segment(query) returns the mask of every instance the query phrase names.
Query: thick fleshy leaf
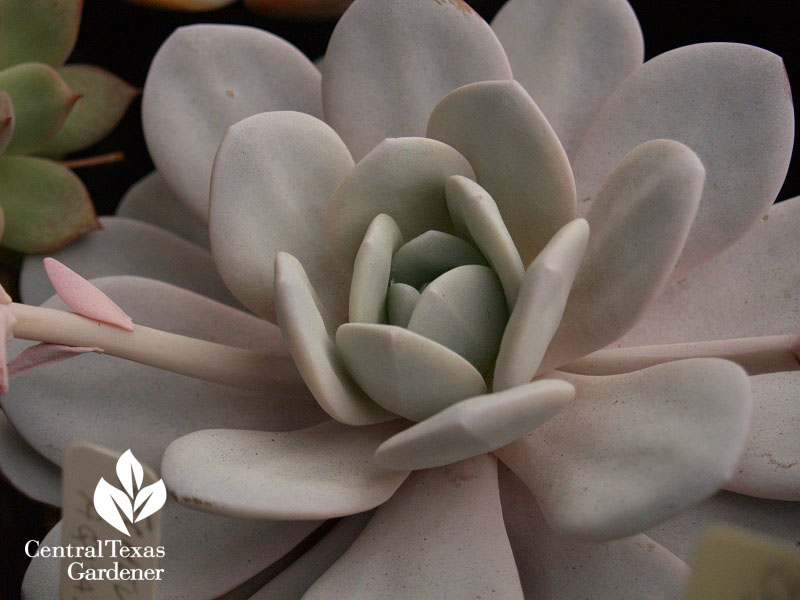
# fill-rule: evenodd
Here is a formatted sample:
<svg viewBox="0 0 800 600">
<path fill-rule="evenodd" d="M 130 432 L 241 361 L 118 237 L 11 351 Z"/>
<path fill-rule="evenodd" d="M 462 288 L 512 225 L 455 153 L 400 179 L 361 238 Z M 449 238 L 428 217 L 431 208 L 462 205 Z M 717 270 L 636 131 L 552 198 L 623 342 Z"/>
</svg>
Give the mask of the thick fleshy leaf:
<svg viewBox="0 0 800 600">
<path fill-rule="evenodd" d="M 156 589 L 156 600 L 214 600 L 236 588 L 286 554 L 319 526 L 319 521 L 305 521 L 283 522 L 244 520 L 209 514 L 185 508 L 168 499 L 162 513 L 162 543 L 165 548 L 165 556 L 159 562 L 159 567 L 164 569 L 163 577 Z M 34 558 L 25 575 L 23 583 L 23 597 L 27 600 L 50 600 L 57 598 L 59 561 L 51 558 Z M 42 540 L 42 545 L 60 545 L 61 522 Z"/>
<path fill-rule="evenodd" d="M 320 74 L 311 62 L 295 47 L 276 36 L 256 28 L 226 25 L 193 25 L 177 29 L 164 43 L 154 57 L 145 84 L 142 101 L 142 116 L 145 139 L 153 161 L 172 189 L 193 213 L 202 220 L 208 219 L 209 183 L 215 154 L 226 129 L 246 117 L 266 111 L 295 110 L 320 116 Z"/>
<path fill-rule="evenodd" d="M 401 426 L 399 421 L 355 428 L 331 421 L 310 428 L 285 432 L 209 429 L 184 436 L 171 444 L 164 455 L 162 474 L 171 492 L 180 503 L 200 510 L 249 518 L 288 519 L 316 519 L 349 515 L 368 510 L 385 502 L 408 476 L 408 472 L 385 469 L 372 462 L 372 454 L 382 440 L 398 431 Z"/>
<path fill-rule="evenodd" d="M 731 481 L 726 484 L 726 489 L 754 496 L 779 500 L 800 501 L 800 404 L 797 393 L 800 388 L 800 373 L 792 372 L 756 376 L 750 378 L 754 403 L 751 432 L 749 442 Z"/>
<path fill-rule="evenodd" d="M 388 319 L 386 302 L 392 267 L 392 258 L 404 242 L 396 222 L 389 215 L 382 214 L 375 217 L 367 230 L 355 259 L 349 299 L 349 322 L 386 323 Z"/>
<path fill-rule="evenodd" d="M 472 241 L 481 251 L 500 279 L 510 311 L 515 304 L 525 270 L 519 253 L 504 223 L 496 204 L 489 194 L 475 182 L 460 176 L 452 176 L 446 183 L 445 190 L 448 209 L 456 229 L 461 236 Z"/>
<path fill-rule="evenodd" d="M 374 217 L 384 212 L 396 221 L 405 240 L 409 240 L 429 230 L 452 232 L 453 228 L 445 202 L 445 182 L 450 175 L 459 175 L 474 178 L 473 170 L 464 157 L 447 145 L 425 138 L 399 138 L 385 140 L 360 161 L 336 189 L 327 206 L 325 224 L 328 242 L 342 265 L 350 270 L 366 230 Z"/>
<path fill-rule="evenodd" d="M 690 573 L 686 564 L 652 539 L 642 534 L 615 541 L 595 543 L 572 540 L 560 535 L 549 528 L 529 491 L 521 481 L 506 469 L 500 468 L 500 492 L 504 519 L 526 597 L 538 600 L 561 600 L 565 598 L 605 598 L 617 600 L 672 600 L 679 598 Z"/>
<path fill-rule="evenodd" d="M 222 140 L 214 163 L 209 217 L 212 252 L 223 279 L 240 301 L 260 316 L 274 321 L 273 286 L 274 259 L 279 252 L 287 252 L 299 258 L 326 307 L 336 318 L 343 318 L 347 311 L 348 280 L 333 258 L 326 244 L 322 214 L 330 196 L 353 165 L 349 152 L 334 131 L 322 121 L 300 112 L 270 112 L 249 117 L 229 129 Z"/>
<path fill-rule="evenodd" d="M 390 468 L 409 469 L 422 469 L 449 464 L 498 449 L 524 435 L 554 416 L 563 406 L 574 398 L 575 388 L 565 381 L 545 379 L 500 392 L 479 396 L 458 402 L 429 418 L 393 436 L 381 444 L 375 452 L 375 459 L 377 463 Z"/>
<path fill-rule="evenodd" d="M 424 135 L 428 117 L 438 101 L 454 88 L 476 81 L 510 79 L 511 71 L 503 49 L 490 27 L 462 0 L 443 1 L 411 0 L 400 2 L 393 0 L 356 0 L 339 21 L 327 46 L 322 91 L 325 119 L 341 134 L 357 161 L 385 138 Z"/>
<path fill-rule="evenodd" d="M 505 390 L 530 381 L 537 371 L 547 348 L 560 323 L 568 297 L 585 252 L 590 233 L 588 223 L 582 219 L 576 219 L 561 228 L 526 270 L 519 292 L 519 296 L 504 331 L 494 371 L 493 386 L 494 390 Z"/>
<path fill-rule="evenodd" d="M 441 344 L 465 358 L 483 374 L 488 373 L 493 366 L 508 317 L 506 301 L 501 284 L 496 274 L 488 267 L 480 265 L 464 265 L 451 270 L 438 277 L 425 288 L 415 306 L 408 324 L 408 330 Z"/>
<path fill-rule="evenodd" d="M 0 471 L 6 480 L 15 488 L 28 497 L 36 501 L 56 506 L 60 504 L 61 492 L 60 469 L 34 450 L 15 429 L 6 416 L 4 412 L 0 410 Z"/>
<path fill-rule="evenodd" d="M 211 249 L 206 225 L 189 212 L 186 208 L 168 188 L 163 178 L 156 170 L 144 177 L 127 190 L 115 212 L 119 216 L 146 222 L 163 228 L 205 249 Z"/>
<path fill-rule="evenodd" d="M 0 88 L 8 94 L 13 102 L 15 111 L 14 134 L 5 151 L 12 154 L 26 154 L 39 148 L 59 131 L 76 102 L 80 101 L 80 95 L 71 89 L 54 69 L 44 64 L 36 63 L 25 63 L 0 71 Z"/>
<path fill-rule="evenodd" d="M 287 346 L 303 379 L 320 406 L 335 420 L 352 425 L 363 425 L 387 420 L 394 417 L 369 399 L 353 381 L 343 364 L 333 338 L 336 326 L 327 315 L 299 261 L 287 253 L 279 253 L 275 262 L 275 298 L 278 321 Z"/>
<path fill-rule="evenodd" d="M 164 281 L 236 307 L 241 306 L 230 294 L 217 273 L 209 253 L 165 230 L 140 221 L 119 217 L 100 217 L 102 229 L 84 237 L 67 247 L 51 254 L 55 259 L 66 264 L 87 279 L 116 275 L 133 275 Z M 20 287 L 23 300 L 31 305 L 41 303 L 52 295 L 52 288 L 45 274 L 41 256 L 32 256 L 25 259 L 20 280 Z"/>
<path fill-rule="evenodd" d="M 0 69 L 24 62 L 41 62 L 56 66 L 63 64 L 71 52 L 76 40 L 80 23 L 83 0 L 5 0 L 0 7 L 0 20 L 3 24 L 3 34 L 0 38 Z"/>
<path fill-rule="evenodd" d="M 50 256 L 42 261 L 45 272 L 54 289 L 64 303 L 80 315 L 117 326 L 128 331 L 134 331 L 133 320 L 105 294 L 84 278 Z"/>
<path fill-rule="evenodd" d="M 521 600 L 523 596 L 507 535 L 503 523 L 497 484 L 497 463 L 491 456 L 482 456 L 443 468 L 415 472 L 388 502 L 380 508 L 351 547 L 302 597 L 306 600 L 326 600 L 360 598 L 436 598 L 441 600 L 488 597 Z"/>
<path fill-rule="evenodd" d="M 766 216 L 740 241 L 684 278 L 671 283 L 648 308 L 641 320 L 617 345 L 633 346 L 784 334 L 800 331 L 800 311 L 797 306 L 800 295 L 800 245 L 797 240 L 800 229 L 800 196 L 774 205 Z"/>
<path fill-rule="evenodd" d="M 563 534 L 593 540 L 613 539 L 640 532 L 711 495 L 731 478 L 747 441 L 751 410 L 751 394 L 746 373 L 734 363 L 713 359 L 695 359 L 669 363 L 622 375 L 602 377 L 564 376 L 576 389 L 576 398 L 557 415 L 525 437 L 498 451 L 498 456 L 530 487 L 550 527 Z"/>
<path fill-rule="evenodd" d="M 637 147 L 622 160 L 608 177 L 586 216 L 591 232 L 587 248 L 568 300 L 561 323 L 545 355 L 539 372 L 543 373 L 612 343 L 635 325 L 650 302 L 656 298 L 668 281 L 691 228 L 703 188 L 704 169 L 694 152 L 682 144 L 669 140 L 652 140 Z"/>
<path fill-rule="evenodd" d="M 723 525 L 744 528 L 754 533 L 781 539 L 796 545 L 798 541 L 797 536 L 798 503 L 759 499 L 730 492 L 720 492 L 707 500 L 682 512 L 648 531 L 648 535 L 684 560 L 689 560 L 694 549 L 696 541 L 709 527 Z"/>
<path fill-rule="evenodd" d="M 392 281 L 419 288 L 454 268 L 465 265 L 486 265 L 486 259 L 472 244 L 455 235 L 434 230 L 430 230 L 411 240 L 398 249 L 392 259 Z"/>
<path fill-rule="evenodd" d="M 677 267 L 676 275 L 680 276 L 718 253 L 742 236 L 766 211 L 777 195 L 787 171 L 792 149 L 794 122 L 792 101 L 785 69 L 780 57 L 757 47 L 728 43 L 709 43 L 689 46 L 667 52 L 649 61 L 614 92 L 591 126 L 574 162 L 579 199 L 593 199 L 616 163 L 637 145 L 654 138 L 669 138 L 684 143 L 698 154 L 706 170 L 707 178 L 696 220 Z"/>
<path fill-rule="evenodd" d="M 46 156 L 59 157 L 86 148 L 101 140 L 112 131 L 122 118 L 128 107 L 139 91 L 111 73 L 99 67 L 91 65 L 68 65 L 59 69 L 58 73 L 73 91 L 82 96 L 54 137 L 37 149 L 37 154 Z"/>
<path fill-rule="evenodd" d="M 728 249 L 684 278 L 672 283 L 648 309 L 640 323 L 619 342 L 624 346 L 733 338 L 795 332 L 800 330 L 800 312 L 797 307 L 800 296 L 800 250 L 797 233 L 800 228 L 800 197 L 775 204 L 766 217 L 755 225 L 748 235 Z M 755 400 L 750 442 L 730 487 L 749 494 L 778 499 L 796 498 L 800 492 L 800 463 L 796 463 L 799 456 L 797 387 L 800 379 L 796 373 L 782 373 L 751 378 Z"/>
<path fill-rule="evenodd" d="M 318 423 L 325 418 L 297 374 L 294 383 L 279 389 L 247 391 L 198 380 L 107 355 L 85 354 L 67 361 L 51 364 L 15 378 L 9 392 L 0 398 L 6 414 L 29 443 L 51 461 L 60 464 L 64 449 L 73 441 L 82 439 L 122 451 L 130 448 L 138 459 L 148 464 L 159 465 L 164 448 L 177 437 L 196 430 L 213 426 L 289 430 Z M 185 290 L 157 281 L 131 277 L 110 277 L 92 282 L 127 311 L 138 324 L 220 343 L 274 353 L 277 359 L 272 369 L 285 370 L 289 379 L 294 368 L 286 353 L 277 327 L 252 316 Z M 67 308 L 59 299 L 53 298 L 44 305 L 53 308 Z M 11 356 L 25 344 L 18 341 L 8 348 Z"/>
<path fill-rule="evenodd" d="M 460 88 L 449 94 L 437 105 L 430 118 L 427 130 L 428 137 L 443 141 L 459 151 L 472 165 L 478 182 L 494 200 L 521 256 L 524 266 L 530 262 L 562 225 L 574 218 L 576 209 L 576 190 L 569 161 L 554 131 L 544 116 L 519 83 L 515 81 L 484 81 Z"/>
<path fill-rule="evenodd" d="M 568 154 L 572 156 L 593 118 L 616 87 L 643 63 L 643 37 L 636 17 L 627 0 L 509 0 L 492 20 L 492 27 L 501 41 L 511 64 L 515 80 L 520 82 L 546 116 Z"/>
<path fill-rule="evenodd" d="M 4 152 L 12 138 L 15 126 L 15 114 L 12 100 L 8 93 L 4 91 L 0 91 L 0 155 Z"/>
<path fill-rule="evenodd" d="M 365 512 L 340 519 L 333 529 L 304 554 L 253 595 L 249 600 L 298 600 L 306 591 L 352 544 L 363 530 L 372 516 L 373 512 Z"/>
<path fill-rule="evenodd" d="M 387 410 L 411 420 L 420 421 L 459 401 L 486 392 L 486 385 L 480 373 L 464 358 L 439 343 L 397 326 L 369 324 L 344 324 L 336 331 L 336 343 L 344 362 L 353 378 L 373 400 Z"/>
<path fill-rule="evenodd" d="M 28 253 L 51 252 L 71 242 L 88 231 L 100 227 L 86 188 L 78 177 L 67 168 L 52 161 L 32 157 L 2 156 L 0 160 L 0 202 L 5 218 L 2 245 L 17 251 Z"/>
<path fill-rule="evenodd" d="M 420 297 L 420 292 L 415 288 L 409 285 L 401 283 L 394 283 L 389 286 L 387 297 L 387 308 L 389 323 L 401 327 L 407 327 L 415 306 Z"/>
</svg>

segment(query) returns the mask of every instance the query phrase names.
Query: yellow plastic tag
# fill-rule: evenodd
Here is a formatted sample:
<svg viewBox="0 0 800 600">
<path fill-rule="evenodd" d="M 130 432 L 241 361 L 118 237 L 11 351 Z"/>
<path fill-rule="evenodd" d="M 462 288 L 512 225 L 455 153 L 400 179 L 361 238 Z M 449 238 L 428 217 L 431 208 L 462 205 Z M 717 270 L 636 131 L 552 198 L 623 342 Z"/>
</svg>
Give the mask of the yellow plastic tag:
<svg viewBox="0 0 800 600">
<path fill-rule="evenodd" d="M 800 553 L 788 546 L 751 534 L 744 530 L 716 526 L 702 537 L 695 548 L 691 561 L 693 572 L 685 600 L 800 600 Z M 798 534 L 800 537 L 800 511 L 798 511 Z"/>
</svg>

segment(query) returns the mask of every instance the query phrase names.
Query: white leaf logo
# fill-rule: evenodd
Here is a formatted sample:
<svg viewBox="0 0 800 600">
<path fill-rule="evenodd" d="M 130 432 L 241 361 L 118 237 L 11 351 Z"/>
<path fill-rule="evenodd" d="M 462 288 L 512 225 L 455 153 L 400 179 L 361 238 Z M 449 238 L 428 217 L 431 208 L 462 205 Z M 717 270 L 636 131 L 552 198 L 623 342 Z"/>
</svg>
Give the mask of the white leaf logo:
<svg viewBox="0 0 800 600">
<path fill-rule="evenodd" d="M 118 458 L 116 466 L 116 474 L 125 491 L 117 488 L 107 482 L 101 477 L 95 489 L 93 502 L 98 515 L 114 528 L 130 537 L 123 515 L 129 524 L 136 523 L 150 516 L 162 508 L 166 501 L 166 489 L 162 479 L 150 485 L 141 488 L 145 470 L 129 449 Z"/>
</svg>

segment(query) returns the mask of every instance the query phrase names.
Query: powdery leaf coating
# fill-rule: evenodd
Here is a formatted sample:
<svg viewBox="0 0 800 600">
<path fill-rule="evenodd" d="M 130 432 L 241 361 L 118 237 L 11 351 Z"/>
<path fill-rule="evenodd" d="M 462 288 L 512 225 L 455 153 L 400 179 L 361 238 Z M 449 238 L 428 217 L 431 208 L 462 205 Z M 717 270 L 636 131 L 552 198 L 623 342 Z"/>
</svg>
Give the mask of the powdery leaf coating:
<svg viewBox="0 0 800 600">
<path fill-rule="evenodd" d="M 435 230 L 429 230 L 410 240 L 397 250 L 392 257 L 391 274 L 392 281 L 401 284 L 406 284 L 415 289 L 427 284 L 446 272 L 463 265 L 487 265 L 486 258 L 470 243 L 455 235 Z"/>
<path fill-rule="evenodd" d="M 374 516 L 350 548 L 302 597 L 306 600 L 341 600 L 357 598 L 435 598 L 445 600 L 461 600 L 468 597 L 492 597 L 523 600 L 522 590 L 503 521 L 497 485 L 497 463 L 492 457 L 485 455 L 446 467 L 414 472 L 392 498 L 377 510 Z"/>
<path fill-rule="evenodd" d="M 280 520 L 329 518 L 353 514 L 374 508 L 390 498 L 408 475 L 408 471 L 388 470 L 373 463 L 371 457 L 378 443 L 401 428 L 398 422 L 352 428 L 332 420 L 310 428 L 286 432 L 210 429 L 189 434 L 174 441 L 165 452 L 161 472 L 172 493 L 180 503 L 199 510 L 239 517 Z"/>
<path fill-rule="evenodd" d="M 370 400 L 355 383 L 344 367 L 333 337 L 336 327 L 327 315 L 300 262 L 289 254 L 279 252 L 275 262 L 275 299 L 278 322 L 290 353 L 304 381 L 321 407 L 335 420 L 352 425 L 364 425 L 388 420 L 395 417 Z"/>
<path fill-rule="evenodd" d="M 569 160 L 550 124 L 519 83 L 515 81 L 485 81 L 460 87 L 442 99 L 431 114 L 426 135 L 452 146 L 467 159 L 475 172 L 476 180 L 494 200 L 525 265 L 529 263 L 561 226 L 574 218 L 576 209 L 575 185 Z"/>
<path fill-rule="evenodd" d="M 60 471 L 58 467 L 33 449 L 16 430 L 6 416 L 4 412 L 0 411 L 0 471 L 16 490 L 36 501 L 55 506 L 60 504 L 61 492 Z"/>
<path fill-rule="evenodd" d="M 568 297 L 585 252 L 590 233 L 588 223 L 583 219 L 576 219 L 561 228 L 530 265 L 524 275 L 517 302 L 505 327 L 495 366 L 493 385 L 494 390 L 505 390 L 530 381 L 536 373 L 547 348 L 560 323 Z"/>
<path fill-rule="evenodd" d="M 169 186 L 196 216 L 205 221 L 208 217 L 209 180 L 215 154 L 226 129 L 248 116 L 267 111 L 294 110 L 320 116 L 320 75 L 316 68 L 299 50 L 279 37 L 257 28 L 228 25 L 193 25 L 179 28 L 167 39 L 153 58 L 144 88 L 142 102 L 142 122 L 149 152 L 159 172 L 165 177 Z"/>
<path fill-rule="evenodd" d="M 356 0 L 338 22 L 330 38 L 323 67 L 322 95 L 325 118 L 343 138 L 358 161 L 385 138 L 424 135 L 428 118 L 436 103 L 451 90 L 470 82 L 512 78 L 511 71 L 502 47 L 489 25 L 463 1 L 425 0 Z"/>
<path fill-rule="evenodd" d="M 61 250 L 51 253 L 52 257 L 71 266 L 88 279 L 119 275 L 133 275 L 163 281 L 196 292 L 214 300 L 240 308 L 241 306 L 230 293 L 217 273 L 210 253 L 163 229 L 140 221 L 121 217 L 99 217 L 102 229 L 89 236 L 85 236 Z M 21 296 L 26 303 L 33 304 L 41 303 L 51 296 L 52 290 L 43 268 L 41 255 L 25 258 L 20 281 Z"/>
<path fill-rule="evenodd" d="M 467 360 L 441 344 L 403 328 L 387 325 L 346 323 L 337 329 L 336 343 L 344 362 L 353 378 L 374 402 L 393 413 L 415 421 L 420 421 L 459 401 L 486 392 L 486 385 L 480 373 Z"/>
<path fill-rule="evenodd" d="M 593 118 L 616 87 L 642 64 L 644 55 L 641 29 L 634 13 L 626 0 L 510 0 L 505 3 L 492 21 L 492 27 L 501 41 L 511 64 L 515 79 L 523 86 L 546 116 L 569 156 L 573 155 Z"/>
<path fill-rule="evenodd" d="M 663 364 L 623 375 L 599 377 L 563 376 L 576 387 L 576 398 L 557 415 L 522 439 L 495 453 L 530 487 L 549 525 L 559 534 L 597 541 L 613 539 L 640 532 L 711 495 L 732 476 L 747 441 L 751 411 L 751 391 L 746 373 L 736 364 L 716 359 L 693 359 Z"/>
<path fill-rule="evenodd" d="M 165 556 L 159 562 L 159 567 L 164 569 L 163 580 L 158 583 L 157 599 L 191 598 L 195 600 L 214 600 L 243 584 L 282 557 L 316 529 L 320 525 L 320 521 L 253 521 L 214 515 L 182 507 L 169 498 L 161 513 L 163 528 L 161 544 L 165 546 Z M 32 560 L 23 580 L 23 597 L 29 600 L 50 600 L 58 597 L 59 560 L 37 557 Z M 42 541 L 42 545 L 59 545 L 61 537 L 60 521 Z M 197 565 L 214 565 L 214 568 L 197 569 Z"/>
<path fill-rule="evenodd" d="M 669 551 L 645 535 L 641 534 L 610 542 L 596 543 L 573 540 L 555 533 L 550 529 L 530 492 L 520 480 L 506 469 L 500 468 L 500 493 L 505 523 L 526 597 L 544 600 L 562 600 L 566 598 L 612 598 L 620 600 L 673 600 L 680 597 L 690 574 L 688 566 Z"/>
<path fill-rule="evenodd" d="M 677 261 L 693 222 L 702 191 L 705 172 L 697 156 L 686 146 L 670 140 L 653 140 L 640 145 L 625 156 L 609 175 L 586 216 L 591 232 L 585 254 L 568 299 L 561 322 L 543 359 L 538 373 L 544 373 L 614 342 L 636 323 L 648 305 L 664 287 Z"/>
<path fill-rule="evenodd" d="M 81 315 L 119 327 L 128 331 L 134 331 L 133 320 L 105 294 L 84 278 L 73 271 L 65 265 L 51 257 L 47 257 L 42 261 L 45 271 L 55 291 L 65 304 Z"/>
<path fill-rule="evenodd" d="M 775 204 L 766 216 L 741 240 L 685 277 L 671 284 L 648 309 L 639 324 L 618 343 L 624 346 L 735 338 L 798 332 L 800 328 L 800 252 L 796 236 L 800 228 L 800 197 Z M 796 400 L 800 377 L 797 373 L 779 373 L 750 378 L 754 394 L 753 423 L 748 447 L 729 487 L 737 491 L 767 498 L 800 500 L 800 440 L 796 434 L 800 425 L 800 406 Z"/>
<path fill-rule="evenodd" d="M 569 383 L 559 380 L 540 380 L 501 392 L 483 395 L 461 401 L 386 440 L 376 449 L 375 458 L 377 463 L 391 468 L 408 469 L 423 469 L 450 464 L 498 449 L 532 430 L 549 419 L 574 398 L 575 390 Z"/>
<path fill-rule="evenodd" d="M 320 120 L 303 113 L 277 111 L 252 116 L 231 127 L 224 136 L 215 160 L 211 183 L 211 197 L 209 227 L 213 256 L 222 277 L 235 296 L 253 312 L 271 321 L 276 320 L 273 297 L 274 261 L 278 252 L 290 253 L 306 266 L 309 278 L 332 316 L 343 319 L 347 312 L 348 277 L 333 258 L 325 242 L 322 215 L 329 198 L 339 183 L 354 166 L 347 149 L 333 130 Z"/>
<path fill-rule="evenodd" d="M 207 226 L 193 215 L 186 208 L 169 189 L 163 178 L 157 171 L 153 171 L 131 186 L 126 192 L 116 210 L 116 215 L 127 218 L 146 222 L 171 232 L 207 250 L 211 249 Z"/>
<path fill-rule="evenodd" d="M 757 47 L 730 43 L 707 43 L 688 46 L 667 52 L 647 62 L 614 92 L 591 126 L 573 163 L 578 187 L 579 205 L 596 196 L 605 178 L 619 160 L 637 145 L 654 138 L 674 139 L 688 146 L 698 155 L 706 170 L 707 178 L 696 220 L 677 267 L 678 278 L 715 255 L 737 240 L 768 210 L 783 183 L 788 167 L 793 143 L 794 117 L 791 95 L 781 57 Z"/>
<path fill-rule="evenodd" d="M 325 229 L 330 249 L 342 265 L 350 270 L 365 232 L 375 216 L 384 213 L 392 217 L 398 225 L 404 239 L 409 240 L 429 230 L 452 232 L 453 228 L 445 203 L 445 182 L 450 175 L 460 175 L 473 179 L 474 175 L 472 168 L 465 158 L 446 144 L 425 138 L 414 137 L 386 139 L 359 162 L 347 175 L 336 189 L 327 206 L 325 218 Z"/>
<path fill-rule="evenodd" d="M 137 458 L 147 464 L 159 465 L 165 447 L 176 438 L 196 430 L 215 426 L 250 429 L 289 430 L 316 424 L 327 418 L 311 396 L 288 356 L 277 327 L 252 316 L 191 292 L 154 280 L 123 276 L 100 279 L 92 282 L 116 302 L 123 305 L 137 324 L 220 343 L 272 353 L 277 358 L 270 368 L 286 377 L 287 385 L 259 391 L 248 391 L 203 381 L 107 355 L 88 353 L 65 362 L 50 364 L 33 373 L 16 377 L 8 393 L 0 397 L 4 411 L 30 445 L 52 462 L 60 464 L 64 450 L 73 441 L 81 439 L 121 451 L 130 448 Z M 67 308 L 55 296 L 44 305 L 50 308 Z M 9 355 L 25 347 L 24 342 L 16 341 L 9 345 Z"/>
<path fill-rule="evenodd" d="M 353 273 L 349 297 L 349 322 L 386 323 L 388 319 L 386 303 L 387 291 L 390 282 L 393 256 L 403 244 L 403 238 L 397 225 L 390 216 L 382 214 L 375 217 L 366 232 L 353 265 Z"/>
</svg>

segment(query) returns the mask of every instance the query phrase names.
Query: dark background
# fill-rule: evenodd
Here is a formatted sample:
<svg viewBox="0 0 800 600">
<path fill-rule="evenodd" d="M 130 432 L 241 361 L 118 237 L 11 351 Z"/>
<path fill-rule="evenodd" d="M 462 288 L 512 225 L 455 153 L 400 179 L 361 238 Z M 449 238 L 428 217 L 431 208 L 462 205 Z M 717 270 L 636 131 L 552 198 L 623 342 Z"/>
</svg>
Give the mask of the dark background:
<svg viewBox="0 0 800 600">
<path fill-rule="evenodd" d="M 335 21 L 293 21 L 270 19 L 254 15 L 238 5 L 210 13 L 181 13 L 160 11 L 127 4 L 119 0 L 85 0 L 83 20 L 77 46 L 69 62 L 97 64 L 108 69 L 135 86 L 143 87 L 150 59 L 167 36 L 178 26 L 202 22 L 247 24 L 268 30 L 290 41 L 313 59 L 322 55 Z M 641 24 L 644 35 L 646 59 L 670 49 L 698 42 L 727 41 L 747 43 L 765 48 L 784 57 L 790 82 L 800 90 L 800 45 L 797 40 L 800 21 L 800 0 L 735 0 L 721 1 L 699 0 L 630 0 Z M 118 128 L 105 141 L 79 155 L 88 156 L 121 150 L 127 158 L 124 162 L 82 169 L 77 172 L 86 184 L 100 214 L 112 213 L 126 189 L 153 168 L 145 147 L 140 123 L 140 102 L 137 98 Z M 42 538 L 58 518 L 58 512 L 25 499 L 0 479 L 0 573 L 4 574 L 0 588 L 0 598 L 16 598 L 27 561 L 22 551 L 25 540 Z M 796 152 L 779 199 L 800 195 L 800 168 Z M 490 20 L 503 4 L 502 0 L 467 0 L 485 19 Z"/>
</svg>

